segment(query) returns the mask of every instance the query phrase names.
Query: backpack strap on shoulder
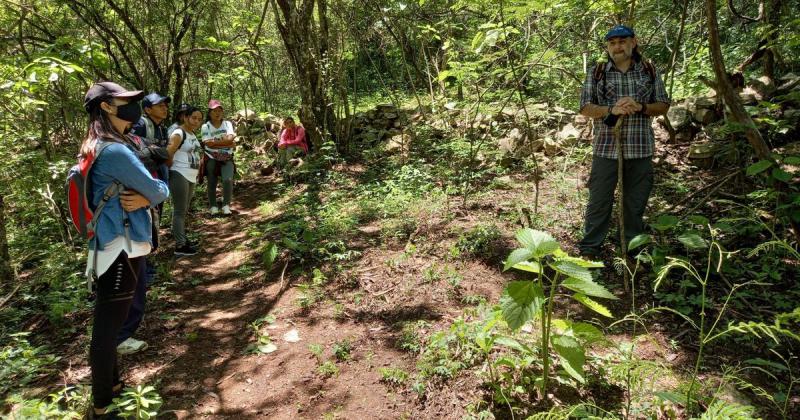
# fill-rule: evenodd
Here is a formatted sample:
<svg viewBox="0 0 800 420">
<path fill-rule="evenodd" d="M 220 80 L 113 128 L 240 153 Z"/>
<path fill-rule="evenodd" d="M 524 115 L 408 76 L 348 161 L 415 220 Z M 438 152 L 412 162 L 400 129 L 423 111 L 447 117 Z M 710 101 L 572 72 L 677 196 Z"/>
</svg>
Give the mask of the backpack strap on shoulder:
<svg viewBox="0 0 800 420">
<path fill-rule="evenodd" d="M 605 79 L 605 68 L 607 63 L 602 61 L 601 61 L 596 64 L 596 65 L 593 72 L 593 79 L 597 82 Z"/>
<path fill-rule="evenodd" d="M 642 58 L 642 63 L 645 71 L 648 75 L 652 81 L 654 81 L 656 77 L 656 70 L 655 66 L 651 60 Z"/>
</svg>

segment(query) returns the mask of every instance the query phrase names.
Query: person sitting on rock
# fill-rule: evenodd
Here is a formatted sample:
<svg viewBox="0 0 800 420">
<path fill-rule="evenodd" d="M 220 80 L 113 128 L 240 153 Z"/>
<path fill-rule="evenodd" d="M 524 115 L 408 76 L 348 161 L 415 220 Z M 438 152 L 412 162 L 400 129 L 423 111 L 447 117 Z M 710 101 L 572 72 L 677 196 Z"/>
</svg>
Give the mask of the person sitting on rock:
<svg viewBox="0 0 800 420">
<path fill-rule="evenodd" d="M 279 135 L 278 152 L 278 166 L 285 167 L 294 158 L 301 153 L 308 154 L 308 148 L 305 131 L 302 126 L 296 125 L 292 117 L 286 117 L 283 121 L 283 128 Z"/>
</svg>

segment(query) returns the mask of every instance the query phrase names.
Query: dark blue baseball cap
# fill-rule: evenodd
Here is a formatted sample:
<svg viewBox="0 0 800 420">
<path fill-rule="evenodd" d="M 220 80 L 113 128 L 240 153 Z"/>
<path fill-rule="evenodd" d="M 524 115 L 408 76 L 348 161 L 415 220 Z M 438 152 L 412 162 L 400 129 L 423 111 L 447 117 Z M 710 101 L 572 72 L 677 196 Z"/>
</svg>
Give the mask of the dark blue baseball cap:
<svg viewBox="0 0 800 420">
<path fill-rule="evenodd" d="M 624 25 L 616 25 L 609 30 L 605 36 L 605 40 L 607 41 L 612 38 L 619 37 L 623 38 L 630 37 L 635 37 L 635 34 L 632 28 Z"/>
<path fill-rule="evenodd" d="M 170 104 L 171 98 L 167 96 L 163 96 L 157 93 L 153 92 L 143 97 L 142 104 L 143 108 L 151 107 L 157 105 L 161 103 L 165 103 Z"/>
</svg>

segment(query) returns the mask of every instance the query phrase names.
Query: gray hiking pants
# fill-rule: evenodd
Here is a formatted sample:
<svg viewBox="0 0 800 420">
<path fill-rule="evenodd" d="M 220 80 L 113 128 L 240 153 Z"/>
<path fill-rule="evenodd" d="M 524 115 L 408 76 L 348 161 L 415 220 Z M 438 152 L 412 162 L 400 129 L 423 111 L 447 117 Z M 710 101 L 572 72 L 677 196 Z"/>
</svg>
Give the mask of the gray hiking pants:
<svg viewBox="0 0 800 420">
<path fill-rule="evenodd" d="M 187 240 L 185 229 L 186 216 L 189 209 L 195 186 L 195 184 L 188 181 L 181 173 L 174 171 L 170 171 L 169 184 L 173 207 L 172 222 L 172 231 L 176 246 L 178 248 L 186 244 Z"/>
<path fill-rule="evenodd" d="M 614 195 L 617 184 L 617 160 L 598 157 L 593 157 L 589 183 L 589 201 L 586 208 L 583 239 L 578 244 L 581 253 L 598 254 L 610 228 Z M 623 201 L 625 232 L 627 242 L 644 232 L 644 227 L 643 217 L 653 184 L 653 166 L 651 157 L 637 159 L 624 159 L 623 178 L 624 197 Z"/>
<path fill-rule="evenodd" d="M 216 192 L 218 182 L 218 178 L 216 174 L 217 166 L 219 165 L 222 179 L 223 199 L 222 206 L 230 205 L 232 195 L 234 171 L 234 163 L 232 159 L 227 161 L 218 161 L 214 159 L 208 159 L 205 166 L 206 170 L 206 175 L 208 179 L 207 194 L 209 207 L 217 207 Z"/>
</svg>

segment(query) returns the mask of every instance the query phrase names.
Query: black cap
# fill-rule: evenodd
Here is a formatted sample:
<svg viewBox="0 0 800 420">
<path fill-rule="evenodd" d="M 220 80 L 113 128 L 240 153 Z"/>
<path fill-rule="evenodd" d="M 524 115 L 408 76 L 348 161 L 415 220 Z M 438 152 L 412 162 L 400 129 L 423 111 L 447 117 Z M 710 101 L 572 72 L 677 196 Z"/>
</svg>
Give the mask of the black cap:
<svg viewBox="0 0 800 420">
<path fill-rule="evenodd" d="M 167 96 L 163 96 L 155 92 L 153 92 L 143 97 L 142 104 L 143 108 L 151 107 L 157 105 L 161 103 L 165 103 L 169 104 L 171 102 L 171 98 Z"/>
<path fill-rule="evenodd" d="M 140 90 L 135 90 L 133 91 L 126 89 L 118 84 L 111 82 L 99 82 L 91 86 L 85 95 L 84 106 L 87 112 L 96 107 L 103 101 L 109 98 L 121 98 L 128 99 L 132 101 L 138 101 L 144 96 L 144 92 Z"/>
</svg>

